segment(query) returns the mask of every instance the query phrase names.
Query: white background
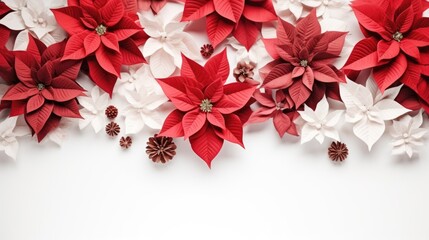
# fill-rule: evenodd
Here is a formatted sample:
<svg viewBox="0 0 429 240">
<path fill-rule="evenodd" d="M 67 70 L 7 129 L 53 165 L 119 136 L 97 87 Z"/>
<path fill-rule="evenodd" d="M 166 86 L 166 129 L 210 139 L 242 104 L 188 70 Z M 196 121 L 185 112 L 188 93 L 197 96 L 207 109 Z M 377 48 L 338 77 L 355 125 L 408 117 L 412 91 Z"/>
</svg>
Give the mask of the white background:
<svg viewBox="0 0 429 240">
<path fill-rule="evenodd" d="M 157 165 L 148 160 L 145 153 L 146 140 L 151 133 L 145 133 L 134 137 L 134 146 L 127 151 L 122 151 L 117 144 L 118 139 L 110 139 L 102 132 L 96 136 L 90 128 L 84 131 L 72 130 L 63 147 L 59 148 L 49 144 L 39 145 L 30 139 L 22 140 L 17 162 L 0 160 L 0 240 L 35 240 L 194 239 L 216 240 L 223 239 L 312 239 L 328 239 L 332 240 L 357 239 L 422 240 L 429 239 L 429 149 L 424 149 L 418 159 L 410 160 L 390 156 L 389 136 L 384 137 L 369 154 L 366 146 L 352 135 L 348 125 L 342 131 L 342 140 L 348 144 L 350 156 L 343 164 L 334 164 L 328 159 L 327 152 L 330 140 L 321 145 L 315 142 L 300 146 L 298 138 L 286 137 L 281 141 L 270 122 L 249 127 L 245 131 L 246 151 L 232 144 L 226 143 L 210 169 L 191 151 L 188 141 L 177 140 L 178 154 L 169 165 Z M 349 21 L 354 29 L 348 40 L 358 40 L 361 36 L 351 14 Z"/>
</svg>

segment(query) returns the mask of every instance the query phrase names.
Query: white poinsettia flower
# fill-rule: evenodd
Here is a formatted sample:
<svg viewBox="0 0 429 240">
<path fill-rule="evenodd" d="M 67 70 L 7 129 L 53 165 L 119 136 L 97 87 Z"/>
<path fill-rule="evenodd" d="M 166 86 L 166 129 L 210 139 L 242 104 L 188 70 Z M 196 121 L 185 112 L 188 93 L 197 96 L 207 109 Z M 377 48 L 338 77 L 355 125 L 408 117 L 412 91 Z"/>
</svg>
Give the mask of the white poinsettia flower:
<svg viewBox="0 0 429 240">
<path fill-rule="evenodd" d="M 343 114 L 344 110 L 339 110 L 329 111 L 329 104 L 325 96 L 317 105 L 315 111 L 306 105 L 304 107 L 304 111 L 298 111 L 304 123 L 301 130 L 301 144 L 308 142 L 314 138 L 315 138 L 321 145 L 326 137 L 331 138 L 335 140 L 340 141 L 339 133 L 336 128 Z"/>
<path fill-rule="evenodd" d="M 370 151 L 372 147 L 381 137 L 385 131 L 385 121 L 392 120 L 397 118 L 410 111 L 394 100 L 402 87 L 400 86 L 388 89 L 382 94 L 373 80 L 369 79 L 367 82 L 366 87 L 351 81 L 340 84 L 340 95 L 346 107 L 346 122 L 352 123 L 354 124 L 353 131 L 356 136 L 367 144 L 369 151 Z"/>
<path fill-rule="evenodd" d="M 317 17 L 330 18 L 334 18 L 341 19 L 341 16 L 344 16 L 344 12 L 351 9 L 348 7 L 349 1 L 345 0 L 277 0 L 275 7 L 281 18 L 286 18 L 290 13 L 294 16 L 296 20 L 307 15 L 312 9 L 316 9 L 316 13 Z"/>
<path fill-rule="evenodd" d="M 406 154 L 410 158 L 417 152 L 416 148 L 423 145 L 423 137 L 427 134 L 428 130 L 421 127 L 423 123 L 423 118 L 421 110 L 414 118 L 409 115 L 405 115 L 398 120 L 393 121 L 393 124 L 390 132 L 393 139 L 392 143 L 393 147 L 392 154 L 395 155 L 402 155 Z"/>
<path fill-rule="evenodd" d="M 0 21 L 1 24 L 12 30 L 19 31 L 14 44 L 14 50 L 26 50 L 29 41 L 28 36 L 29 32 L 33 36 L 40 40 L 48 46 L 52 44 L 63 40 L 66 36 L 65 32 L 58 27 L 54 16 L 50 9 L 51 8 L 61 6 L 62 1 L 52 1 L 51 3 L 45 1 L 35 0 L 4 0 L 3 2 L 10 8 L 13 10 L 2 19 Z"/>
<path fill-rule="evenodd" d="M 149 91 L 153 91 L 160 94 L 164 94 L 163 93 L 162 89 L 156 81 L 151 72 L 149 65 L 145 64 L 141 64 L 127 67 L 125 69 L 121 74 L 121 76 L 118 80 L 115 86 L 114 92 L 118 92 L 121 96 L 125 96 L 128 91 L 137 91 L 143 87 L 144 87 Z"/>
<path fill-rule="evenodd" d="M 19 143 L 17 137 L 25 136 L 30 134 L 29 127 L 17 126 L 18 117 L 8 117 L 5 119 L 0 120 L 0 154 L 6 155 L 6 158 L 15 160 L 19 149 Z M 0 157 L 1 160 L 5 158 Z"/>
<path fill-rule="evenodd" d="M 141 24 L 144 28 L 144 30 L 150 37 L 145 44 L 142 51 L 144 56 L 148 61 L 150 66 L 151 71 L 154 77 L 159 78 L 165 78 L 171 76 L 177 68 L 180 68 L 182 61 L 181 53 L 182 53 L 189 58 L 197 58 L 198 56 L 199 50 L 192 36 L 188 33 L 184 32 L 184 29 L 187 23 L 178 21 L 179 17 L 177 16 L 172 19 L 168 14 L 172 15 L 164 8 L 155 16 L 149 13 L 145 13 L 139 14 Z"/>
<path fill-rule="evenodd" d="M 105 115 L 105 110 L 109 104 L 109 95 L 106 93 L 101 94 L 100 88 L 96 86 L 91 89 L 90 96 L 78 97 L 78 100 L 83 109 L 79 110 L 83 118 L 79 120 L 79 127 L 81 130 L 85 128 L 91 124 L 95 132 L 98 133 L 107 123 L 107 119 Z"/>
<path fill-rule="evenodd" d="M 154 91 L 149 90 L 145 87 L 141 87 L 138 91 L 128 91 L 125 97 L 129 105 L 125 108 L 124 112 L 125 122 L 125 130 L 126 134 L 137 134 L 146 126 L 150 127 L 149 128 L 157 130 L 161 128 L 164 121 L 165 117 L 158 108 L 169 100 L 164 94 L 160 94 Z"/>
</svg>

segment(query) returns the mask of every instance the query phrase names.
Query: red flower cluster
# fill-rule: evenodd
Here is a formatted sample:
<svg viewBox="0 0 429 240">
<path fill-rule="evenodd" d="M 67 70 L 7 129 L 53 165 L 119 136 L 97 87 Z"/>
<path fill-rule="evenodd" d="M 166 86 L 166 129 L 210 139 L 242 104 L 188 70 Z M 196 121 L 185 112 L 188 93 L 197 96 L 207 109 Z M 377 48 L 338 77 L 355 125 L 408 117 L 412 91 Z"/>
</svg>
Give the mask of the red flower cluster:
<svg viewBox="0 0 429 240">
<path fill-rule="evenodd" d="M 52 10 L 59 24 L 70 36 L 67 42 L 66 48 L 62 60 L 85 60 L 90 77 L 98 86 L 111 95 L 116 81 L 120 74 L 120 69 L 123 64 L 128 65 L 136 64 L 146 62 L 137 46 L 143 44 L 147 40 L 148 36 L 143 32 L 142 27 L 136 24 L 137 17 L 135 12 L 131 13 L 126 11 L 126 7 L 122 0 L 97 0 L 93 1 L 79 0 L 68 0 L 68 7 Z"/>
<path fill-rule="evenodd" d="M 195 62 L 183 56 L 183 60 L 181 72 L 181 76 L 158 80 L 164 92 L 177 109 L 172 112 L 166 119 L 160 132 L 160 136 L 189 138 L 193 150 L 199 156 L 210 166 L 212 161 L 219 152 L 225 140 L 244 146 L 242 141 L 243 129 L 243 124 L 248 120 L 250 108 L 248 103 L 256 87 L 254 85 L 245 83 L 231 83 L 224 86 L 229 74 L 229 63 L 227 59 L 226 50 L 211 58 L 203 68 Z"/>
<path fill-rule="evenodd" d="M 265 90 L 265 93 L 258 92 L 254 95 L 256 100 L 263 107 L 257 110 L 252 116 L 250 122 L 261 122 L 273 117 L 275 126 L 280 136 L 287 132 L 293 135 L 297 135 L 296 128 L 293 121 L 297 116 L 296 111 L 303 107 L 304 103 L 313 108 L 315 107 L 322 97 L 326 94 L 330 97 L 336 99 L 340 99 L 338 89 L 338 82 L 345 82 L 345 75 L 333 65 L 335 59 L 339 57 L 344 44 L 346 33 L 342 32 L 326 32 L 322 34 L 319 22 L 318 21 L 314 10 L 307 17 L 299 21 L 295 27 L 289 23 L 280 19 L 277 29 L 277 39 L 263 39 L 268 52 L 275 60 L 269 63 L 260 70 L 260 74 L 264 81 L 262 86 Z"/>
<path fill-rule="evenodd" d="M 359 0 L 353 2 L 352 7 L 366 38 L 357 43 L 353 50 L 351 55 L 343 68 L 348 77 L 356 79 L 361 71 L 367 69 L 372 69 L 374 78 L 379 88 L 383 92 L 388 88 L 403 83 L 408 89 L 403 89 L 403 91 L 398 97 L 406 107 L 412 107 L 421 104 L 429 113 L 429 18 L 423 17 L 423 12 L 428 6 L 427 1 L 403 0 L 388 1 L 384 0 L 377 1 Z M 410 101 L 409 89 L 418 96 L 414 101 Z M 404 93 L 408 97 L 402 96 Z"/>
<path fill-rule="evenodd" d="M 216 47 L 232 33 L 235 38 L 248 49 L 255 43 L 260 34 L 262 23 L 272 21 L 277 19 L 275 11 L 271 0 L 186 0 L 182 21 L 188 21 L 195 20 L 206 17 L 206 24 L 208 37 L 213 46 Z"/>
<path fill-rule="evenodd" d="M 9 51 L 5 49 L 0 50 L 0 71 L 2 78 L 11 86 L 2 98 L 3 106 L 10 108 L 10 116 L 24 115 L 26 121 L 29 126 L 37 137 L 39 142 L 51 131 L 57 127 L 62 117 L 80 118 L 79 107 L 76 97 L 83 95 L 83 90 L 75 81 L 80 70 L 81 62 L 69 60 L 65 61 L 61 61 L 65 47 L 65 42 L 54 44 L 47 48 L 44 44 L 30 37 L 30 41 L 27 51 Z"/>
</svg>

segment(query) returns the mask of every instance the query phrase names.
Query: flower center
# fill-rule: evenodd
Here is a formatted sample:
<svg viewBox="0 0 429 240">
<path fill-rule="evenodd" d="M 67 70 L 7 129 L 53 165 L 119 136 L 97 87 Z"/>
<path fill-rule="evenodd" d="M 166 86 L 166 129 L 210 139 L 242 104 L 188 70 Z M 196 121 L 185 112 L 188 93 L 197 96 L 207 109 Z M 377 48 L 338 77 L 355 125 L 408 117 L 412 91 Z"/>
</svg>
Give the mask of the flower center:
<svg viewBox="0 0 429 240">
<path fill-rule="evenodd" d="M 42 83 L 38 83 L 37 85 L 37 89 L 40 91 L 42 91 L 45 87 L 46 86 Z"/>
<path fill-rule="evenodd" d="M 202 101 L 200 105 L 200 110 L 203 112 L 207 113 L 212 111 L 213 105 L 209 99 L 206 99 L 202 100 Z"/>
<path fill-rule="evenodd" d="M 395 33 L 394 33 L 392 37 L 393 37 L 393 39 L 399 42 L 404 38 L 402 33 L 398 32 L 397 32 Z"/>
<path fill-rule="evenodd" d="M 302 60 L 301 59 L 300 64 L 302 67 L 307 67 L 308 65 L 308 61 L 306 60 Z"/>
<path fill-rule="evenodd" d="M 97 29 L 95 29 L 98 35 L 100 35 L 100 36 L 105 34 L 107 30 L 107 29 L 104 25 L 100 24 L 100 25 L 95 28 Z"/>
</svg>

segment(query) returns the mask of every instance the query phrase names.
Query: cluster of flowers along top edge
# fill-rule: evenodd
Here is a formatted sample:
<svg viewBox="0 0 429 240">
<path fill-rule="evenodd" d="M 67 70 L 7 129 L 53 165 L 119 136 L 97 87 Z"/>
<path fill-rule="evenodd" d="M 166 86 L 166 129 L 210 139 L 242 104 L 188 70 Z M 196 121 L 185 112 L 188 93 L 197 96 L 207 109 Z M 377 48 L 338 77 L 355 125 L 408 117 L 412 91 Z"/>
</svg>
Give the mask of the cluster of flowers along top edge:
<svg viewBox="0 0 429 240">
<path fill-rule="evenodd" d="M 289 0 L 93 0 L 69 0 L 64 4 L 46 6 L 34 0 L 4 0 L 0 4 L 0 111 L 8 114 L 0 124 L 0 152 L 16 159 L 17 137 L 34 134 L 39 142 L 47 138 L 57 143 L 66 119 L 78 119 L 80 130 L 92 125 L 96 133 L 103 128 L 113 137 L 124 130 L 125 136 L 120 139 L 120 144 L 125 150 L 131 146 L 132 140 L 130 136 L 150 127 L 156 134 L 148 140 L 147 155 L 155 162 L 165 163 L 173 158 L 177 150 L 172 138 L 184 137 L 189 140 L 192 149 L 209 167 L 220 151 L 225 140 L 243 147 L 243 129 L 245 125 L 261 123 L 271 119 L 280 137 L 285 135 L 300 136 L 302 144 L 314 139 L 323 144 L 326 137 L 334 140 L 329 150 L 329 158 L 342 161 L 348 156 L 348 149 L 340 140 L 340 123 L 349 123 L 353 128 L 353 133 L 371 149 L 387 130 L 391 131 L 393 154 L 415 155 L 427 132 L 424 128 L 424 112 L 429 112 L 429 19 L 422 15 L 429 7 L 427 0 L 353 0 L 349 6 L 346 0 L 295 1 Z M 322 31 L 324 22 L 352 10 L 364 36 L 352 49 L 348 56 L 343 54 L 347 31 Z M 192 22 L 204 18 L 208 42 L 197 48 L 192 32 L 186 30 Z M 231 69 L 224 43 L 230 44 L 236 50 L 236 68 Z M 275 36 L 262 36 L 263 24 L 275 23 Z M 119 96 L 128 104 L 120 111 L 109 102 Z M 116 122 L 102 123 L 117 118 L 125 119 L 122 130 Z M 346 57 L 347 61 L 342 68 L 336 67 L 339 57 Z M 82 82 L 80 73 L 87 75 L 91 82 Z M 267 57 L 268 61 L 261 61 L 261 56 Z M 227 81 L 233 75 L 235 82 Z M 198 60 L 205 61 L 204 65 L 198 64 Z M 96 85 L 90 89 L 82 86 Z"/>
</svg>

